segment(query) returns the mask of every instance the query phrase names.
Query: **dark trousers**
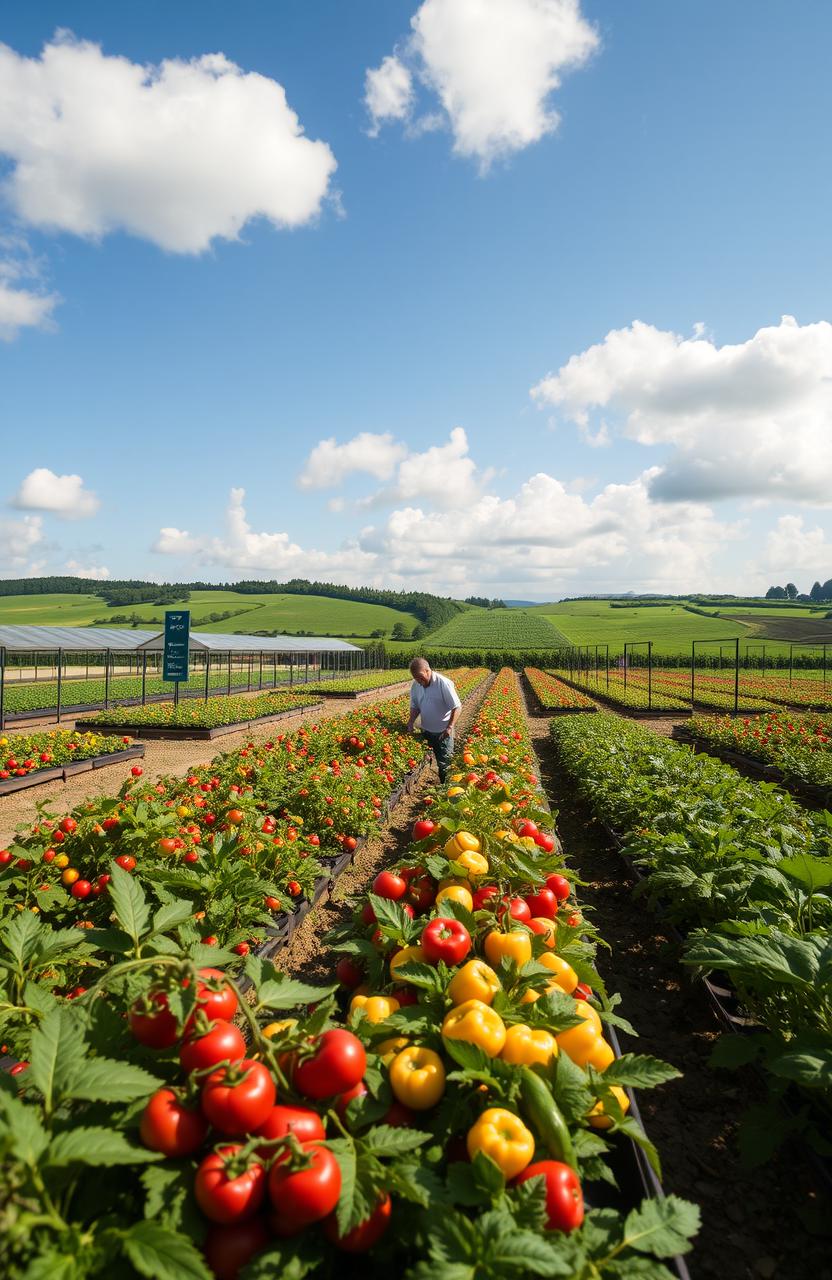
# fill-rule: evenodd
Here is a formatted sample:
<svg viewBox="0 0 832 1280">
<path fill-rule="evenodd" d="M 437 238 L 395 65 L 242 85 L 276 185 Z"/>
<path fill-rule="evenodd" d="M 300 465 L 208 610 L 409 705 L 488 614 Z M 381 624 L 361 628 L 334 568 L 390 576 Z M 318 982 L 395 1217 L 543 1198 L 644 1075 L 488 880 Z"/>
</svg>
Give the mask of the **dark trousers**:
<svg viewBox="0 0 832 1280">
<path fill-rule="evenodd" d="M 447 736 L 440 733 L 432 733 L 422 730 L 423 734 L 429 745 L 435 757 L 438 769 L 440 783 L 445 783 L 454 750 L 454 740 L 453 733 Z"/>
</svg>

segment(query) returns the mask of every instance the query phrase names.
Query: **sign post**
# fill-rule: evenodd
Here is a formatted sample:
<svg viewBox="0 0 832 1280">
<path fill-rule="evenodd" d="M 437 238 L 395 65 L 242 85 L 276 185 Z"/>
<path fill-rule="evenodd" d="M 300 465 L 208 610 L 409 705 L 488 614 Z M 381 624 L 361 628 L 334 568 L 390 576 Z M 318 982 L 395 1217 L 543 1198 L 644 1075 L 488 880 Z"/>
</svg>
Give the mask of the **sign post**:
<svg viewBox="0 0 832 1280">
<path fill-rule="evenodd" d="M 189 641 L 190 611 L 165 611 L 165 632 L 163 658 L 163 681 L 174 681 L 174 704 L 178 706 L 179 696 L 179 682 L 189 680 Z"/>
</svg>

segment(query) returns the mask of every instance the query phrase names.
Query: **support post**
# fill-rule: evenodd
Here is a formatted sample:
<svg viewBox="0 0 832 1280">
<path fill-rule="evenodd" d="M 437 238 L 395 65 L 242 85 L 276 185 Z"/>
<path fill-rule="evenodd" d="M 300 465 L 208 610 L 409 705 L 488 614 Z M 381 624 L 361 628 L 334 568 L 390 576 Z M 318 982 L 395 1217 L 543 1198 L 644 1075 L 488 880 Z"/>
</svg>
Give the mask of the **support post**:
<svg viewBox="0 0 832 1280">
<path fill-rule="evenodd" d="M 232 680 L 231 665 L 232 657 L 230 649 L 228 652 L 228 663 L 227 686 L 227 696 L 228 694 L 230 697 Z"/>
<path fill-rule="evenodd" d="M 623 685 L 624 691 L 626 694 L 627 684 L 628 651 L 628 642 L 624 642 L 624 666 Z"/>
<path fill-rule="evenodd" d="M 0 732 L 5 728 L 5 707 L 4 703 L 5 691 L 6 651 L 5 647 L 0 647 Z"/>
<path fill-rule="evenodd" d="M 104 706 L 105 710 L 108 709 L 109 701 L 109 688 L 110 666 L 110 651 L 108 648 L 105 653 L 105 695 Z"/>
<path fill-rule="evenodd" d="M 695 647 L 696 641 L 691 641 L 691 685 L 690 700 L 692 711 L 694 707 L 695 691 Z"/>
<path fill-rule="evenodd" d="M 62 650 L 58 649 L 57 680 L 57 723 L 60 724 L 61 720 L 62 679 L 63 665 L 63 659 Z"/>
<path fill-rule="evenodd" d="M 734 711 L 736 715 L 738 711 L 739 679 L 739 637 L 735 641 L 735 677 L 734 700 Z"/>
<path fill-rule="evenodd" d="M 306 654 L 305 665 L 305 683 L 309 683 L 309 661 L 308 650 Z"/>
<path fill-rule="evenodd" d="M 789 645 L 789 685 L 791 688 L 793 676 L 793 645 L 791 642 Z"/>
<path fill-rule="evenodd" d="M 259 672 L 258 689 L 262 691 L 263 673 L 263 652 L 261 649 L 259 656 Z"/>
<path fill-rule="evenodd" d="M 146 705 L 146 685 L 147 663 L 147 651 L 143 650 L 142 675 L 142 682 L 141 703 L 143 707 Z"/>
<path fill-rule="evenodd" d="M 204 701 L 207 702 L 209 696 L 210 680 L 210 663 L 211 651 L 206 649 L 205 656 Z"/>
<path fill-rule="evenodd" d="M 648 641 L 648 709 L 652 709 L 652 641 Z"/>
</svg>

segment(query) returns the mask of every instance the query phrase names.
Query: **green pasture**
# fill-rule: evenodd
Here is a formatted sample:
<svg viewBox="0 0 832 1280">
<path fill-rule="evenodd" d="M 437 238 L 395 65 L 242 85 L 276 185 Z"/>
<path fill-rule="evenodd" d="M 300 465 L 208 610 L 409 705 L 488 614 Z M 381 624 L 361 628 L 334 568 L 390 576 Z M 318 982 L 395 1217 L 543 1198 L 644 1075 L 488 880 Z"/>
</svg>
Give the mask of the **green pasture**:
<svg viewBox="0 0 832 1280">
<path fill-rule="evenodd" d="M 564 637 L 548 619 L 528 610 L 514 609 L 499 609 L 495 610 L 473 609 L 456 617 L 428 637 L 425 642 L 432 648 L 454 647 L 477 649 L 491 648 L 500 650 L 513 649 L 553 648 L 564 644 Z"/>
<path fill-rule="evenodd" d="M 740 640 L 742 653 L 748 643 L 754 652 L 755 629 L 727 618 L 711 618 L 690 612 L 680 605 L 640 606 L 613 609 L 608 601 L 587 600 L 540 606 L 537 610 L 574 645 L 610 645 L 610 654 L 622 652 L 625 642 L 653 641 L 654 652 L 658 655 L 687 652 L 692 641 Z M 787 652 L 787 646 L 772 643 L 770 652 Z"/>
</svg>

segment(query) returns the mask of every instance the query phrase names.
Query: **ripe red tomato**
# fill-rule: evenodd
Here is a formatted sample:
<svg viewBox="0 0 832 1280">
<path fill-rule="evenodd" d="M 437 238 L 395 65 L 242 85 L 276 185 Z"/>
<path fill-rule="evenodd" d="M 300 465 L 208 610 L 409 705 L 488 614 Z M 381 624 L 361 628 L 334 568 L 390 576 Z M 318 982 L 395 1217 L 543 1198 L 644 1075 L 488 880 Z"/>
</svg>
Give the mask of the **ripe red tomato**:
<svg viewBox="0 0 832 1280">
<path fill-rule="evenodd" d="M 338 1234 L 337 1217 L 335 1213 L 328 1216 L 323 1225 L 324 1236 L 340 1250 L 349 1253 L 364 1253 L 374 1246 L 388 1229 L 392 1211 L 392 1203 L 389 1195 L 385 1194 L 369 1217 L 343 1236 Z"/>
<path fill-rule="evenodd" d="M 587 984 L 579 983 L 575 988 L 572 994 L 575 999 L 588 1000 L 592 997 L 592 989 Z"/>
<path fill-rule="evenodd" d="M 325 1131 L 323 1123 L 318 1113 L 310 1109 L 286 1105 L 275 1105 L 266 1120 L 256 1131 L 257 1136 L 270 1141 L 285 1138 L 290 1132 L 303 1144 L 325 1138 Z M 271 1148 L 263 1148 L 264 1157 L 273 1153 Z"/>
<path fill-rule="evenodd" d="M 225 1135 L 240 1136 L 254 1131 L 265 1122 L 275 1103 L 276 1088 L 268 1068 L 262 1063 L 247 1058 L 229 1067 L 223 1067 L 209 1076 L 203 1088 L 201 1105 L 205 1115 L 212 1125 Z"/>
<path fill-rule="evenodd" d="M 59 826 L 61 831 L 67 834 L 73 833 L 77 828 L 77 822 L 71 817 L 66 817 L 60 821 Z"/>
<path fill-rule="evenodd" d="M 376 922 L 376 916 L 373 908 L 371 904 L 368 902 L 364 904 L 361 913 L 361 919 L 363 923 L 368 925 Z"/>
<path fill-rule="evenodd" d="M 430 921 L 423 931 L 421 937 L 421 945 L 429 963 L 436 964 L 443 960 L 448 966 L 458 965 L 471 950 L 471 938 L 465 926 L 455 919 L 440 917 Z"/>
<path fill-rule="evenodd" d="M 522 821 L 517 829 L 518 836 L 522 838 L 527 837 L 536 838 L 538 834 L 538 828 L 536 824 L 529 820 Z"/>
<path fill-rule="evenodd" d="M 227 1224 L 243 1221 L 254 1216 L 265 1198 L 266 1176 L 263 1165 L 255 1161 L 240 1170 L 233 1160 L 242 1148 L 238 1144 L 225 1146 L 207 1156 L 200 1164 L 196 1173 L 194 1185 L 195 1198 L 203 1214 L 213 1222 Z"/>
<path fill-rule="evenodd" d="M 294 1073 L 294 1084 L 298 1091 L 308 1097 L 315 1099 L 328 1098 L 352 1088 L 362 1079 L 366 1068 L 366 1053 L 360 1040 L 348 1030 L 337 1028 L 324 1032 L 317 1040 L 315 1052 L 296 1066 Z"/>
<path fill-rule="evenodd" d="M 168 1007 L 167 997 L 164 992 L 150 993 L 148 998 L 133 1005 L 129 1013 L 129 1025 L 134 1038 L 140 1043 L 148 1047 L 159 1050 L 168 1048 L 175 1044 L 179 1037 L 177 1020 Z"/>
<path fill-rule="evenodd" d="M 216 1280 L 236 1280 L 240 1272 L 255 1255 L 265 1249 L 271 1239 L 270 1233 L 262 1218 L 256 1218 L 226 1226 L 214 1224 L 209 1228 L 204 1245 L 205 1258 Z"/>
<path fill-rule="evenodd" d="M 526 895 L 526 903 L 530 909 L 531 915 L 537 918 L 556 919 L 558 907 L 558 899 L 550 887 L 538 889 L 537 893 Z"/>
<path fill-rule="evenodd" d="M 419 819 L 414 824 L 412 831 L 412 839 L 417 842 L 427 838 L 436 830 L 436 824 L 432 821 L 428 819 Z"/>
<path fill-rule="evenodd" d="M 71 895 L 77 899 L 82 900 L 88 897 L 92 891 L 92 884 L 88 880 L 80 879 L 73 883 L 70 890 Z"/>
<path fill-rule="evenodd" d="M 433 904 L 436 896 L 436 891 L 433 880 L 428 874 L 414 875 L 409 879 L 406 896 L 407 902 L 419 912 L 426 910 Z"/>
<path fill-rule="evenodd" d="M 556 842 L 554 836 L 549 833 L 539 831 L 535 839 L 536 844 L 547 853 L 553 852 Z"/>
<path fill-rule="evenodd" d="M 569 882 L 562 876 L 557 874 L 552 874 L 547 877 L 546 882 L 547 886 L 555 895 L 559 902 L 563 901 L 569 896 L 570 888 Z"/>
<path fill-rule="evenodd" d="M 357 846 L 357 839 L 352 836 L 345 836 L 342 842 L 344 849 L 350 852 L 353 852 Z"/>
<path fill-rule="evenodd" d="M 172 1158 L 180 1158 L 190 1155 L 200 1147 L 208 1131 L 208 1122 L 200 1111 L 185 1106 L 178 1095 L 172 1089 L 166 1088 L 153 1093 L 145 1108 L 140 1123 L 140 1137 L 145 1146 Z"/>
<path fill-rule="evenodd" d="M 369 1091 L 363 1081 L 360 1081 L 350 1089 L 339 1095 L 335 1101 L 335 1107 L 339 1116 L 343 1119 L 350 1103 L 355 1099 L 367 1095 Z"/>
<path fill-rule="evenodd" d="M 269 1173 L 268 1184 L 269 1195 L 274 1207 L 271 1222 L 275 1233 L 281 1237 L 296 1235 L 307 1226 L 324 1218 L 335 1209 L 341 1192 L 341 1174 L 337 1160 L 330 1149 L 315 1142 L 304 1147 L 304 1154 L 312 1159 L 309 1168 L 293 1170 L 286 1160 L 278 1160 Z"/>
<path fill-rule="evenodd" d="M 364 969 L 353 959 L 346 954 L 338 962 L 336 966 L 336 975 L 341 986 L 348 990 L 352 990 L 362 982 L 364 977 Z"/>
<path fill-rule="evenodd" d="M 131 775 L 136 778 L 142 776 L 143 772 L 142 768 L 138 766 L 131 767 Z"/>
<path fill-rule="evenodd" d="M 395 872 L 385 871 L 378 873 L 373 882 L 373 892 L 380 897 L 391 900 L 396 901 L 403 897 L 407 890 L 407 881 Z"/>
<path fill-rule="evenodd" d="M 226 813 L 226 818 L 229 823 L 233 825 L 240 825 L 244 820 L 244 815 L 243 811 L 237 808 L 233 808 Z"/>
<path fill-rule="evenodd" d="M 522 923 L 528 922 L 532 915 L 529 902 L 530 901 L 520 898 L 503 899 L 503 904 L 498 908 L 497 915 L 501 920 L 507 912 L 512 919 Z"/>
<path fill-rule="evenodd" d="M 569 1232 L 581 1227 L 584 1217 L 584 1204 L 581 1186 L 578 1176 L 570 1166 L 559 1161 L 545 1160 L 528 1165 L 513 1181 L 512 1186 L 541 1175 L 545 1180 L 547 1223 L 548 1229 Z"/>
<path fill-rule="evenodd" d="M 180 1052 L 180 1065 L 186 1073 L 205 1070 L 226 1061 L 233 1063 L 242 1061 L 245 1056 L 245 1042 L 239 1030 L 228 1021 L 216 1021 L 203 1036 L 195 1036 L 185 1041 Z"/>
<path fill-rule="evenodd" d="M 115 860 L 117 865 L 130 872 L 136 867 L 136 859 L 129 855 L 119 855 Z"/>
<path fill-rule="evenodd" d="M 474 910 L 480 910 L 491 905 L 492 900 L 499 896 L 499 889 L 493 885 L 479 887 L 473 894 L 473 902 Z"/>
</svg>

